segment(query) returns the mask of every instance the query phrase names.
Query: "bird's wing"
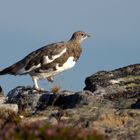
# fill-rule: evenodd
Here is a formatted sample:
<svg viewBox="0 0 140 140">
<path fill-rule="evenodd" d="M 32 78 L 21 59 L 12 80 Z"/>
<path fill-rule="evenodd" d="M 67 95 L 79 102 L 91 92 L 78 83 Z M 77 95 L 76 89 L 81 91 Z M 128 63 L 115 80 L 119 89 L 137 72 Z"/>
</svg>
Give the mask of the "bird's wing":
<svg viewBox="0 0 140 140">
<path fill-rule="evenodd" d="M 45 46 L 31 53 L 22 60 L 21 60 L 20 64 L 23 60 L 24 65 L 25 66 L 18 71 L 17 70 L 17 74 L 22 74 L 27 73 L 36 69 L 42 66 L 43 65 L 49 64 L 62 55 L 66 52 L 66 43 L 62 42 L 58 43 L 56 43 Z"/>
<path fill-rule="evenodd" d="M 58 42 L 60 43 L 56 43 L 45 46 L 33 52 L 28 55 L 23 59 L 12 65 L 2 70 L 0 70 L 0 75 L 7 74 L 20 75 L 28 73 L 42 67 L 44 65 L 46 65 L 54 61 L 59 57 L 63 55 L 66 51 L 66 49 L 67 43 L 63 42 Z"/>
</svg>

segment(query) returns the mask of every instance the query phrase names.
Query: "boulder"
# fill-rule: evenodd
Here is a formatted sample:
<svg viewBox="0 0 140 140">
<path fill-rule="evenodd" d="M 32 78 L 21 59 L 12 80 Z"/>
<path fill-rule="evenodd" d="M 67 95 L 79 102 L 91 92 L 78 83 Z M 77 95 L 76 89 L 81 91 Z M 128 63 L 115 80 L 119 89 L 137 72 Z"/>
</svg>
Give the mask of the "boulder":
<svg viewBox="0 0 140 140">
<path fill-rule="evenodd" d="M 46 91 L 42 91 L 40 94 L 38 91 L 34 90 L 33 89 L 28 87 L 20 86 L 21 87 L 17 87 L 9 92 L 7 96 L 7 103 L 16 104 L 17 104 L 20 110 L 36 111 L 45 109 L 46 108 L 49 106 L 57 106 L 64 109 L 69 108 L 73 108 L 77 106 L 84 105 L 82 104 L 87 104 L 87 100 L 88 94 L 92 94 L 92 93 L 88 91 L 78 92 L 75 93 L 71 91 L 62 91 L 56 94 L 51 93 L 53 92 Z"/>
<path fill-rule="evenodd" d="M 131 98 L 136 98 L 140 97 L 140 64 L 133 64 L 135 65 L 131 65 L 121 68 L 110 71 L 101 71 L 94 74 L 86 78 L 85 82 L 86 86 L 85 86 L 84 90 L 89 90 L 94 93 L 94 94 L 103 96 L 110 99 L 117 100 L 120 98 L 126 98 L 124 99 Z"/>
<path fill-rule="evenodd" d="M 12 112 L 16 114 L 18 113 L 18 105 L 16 104 L 8 104 L 6 103 L 7 99 L 6 95 L 5 97 L 4 94 L 2 87 L 0 85 L 0 111 L 1 115 L 3 111 L 3 113 L 9 111 L 7 112 Z"/>
<path fill-rule="evenodd" d="M 8 110 L 17 114 L 18 112 L 18 105 L 16 104 L 0 104 L 0 110 Z"/>
<path fill-rule="evenodd" d="M 136 64 L 110 71 L 101 71 L 96 73 L 89 77 L 85 79 L 86 86 L 83 91 L 78 92 L 68 91 L 61 91 L 55 94 L 49 91 L 38 92 L 29 87 L 20 86 L 12 90 L 8 93 L 6 103 L 11 104 L 17 104 L 20 112 L 23 110 L 28 110 L 30 115 L 27 117 L 22 115 L 22 123 L 28 123 L 41 121 L 48 124 L 55 125 L 63 124 L 67 126 L 85 129 L 86 130 L 93 130 L 103 134 L 106 137 L 113 140 L 119 139 L 136 140 L 140 138 L 140 102 L 140 64 Z"/>
<path fill-rule="evenodd" d="M 0 96 L 4 96 L 4 92 L 1 86 L 0 87 Z"/>
</svg>

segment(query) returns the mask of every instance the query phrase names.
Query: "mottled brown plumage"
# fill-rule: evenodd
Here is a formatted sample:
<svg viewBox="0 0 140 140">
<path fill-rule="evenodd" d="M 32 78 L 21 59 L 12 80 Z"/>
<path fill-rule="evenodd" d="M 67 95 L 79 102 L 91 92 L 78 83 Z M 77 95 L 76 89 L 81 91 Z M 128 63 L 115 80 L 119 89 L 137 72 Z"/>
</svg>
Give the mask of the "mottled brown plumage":
<svg viewBox="0 0 140 140">
<path fill-rule="evenodd" d="M 33 52 L 28 55 L 23 59 L 20 61 L 1 71 L 0 70 L 0 75 L 7 74 L 18 75 L 29 74 L 32 78 L 34 83 L 34 87 L 37 89 L 40 89 L 37 82 L 39 79 L 43 79 L 47 78 L 49 82 L 50 81 L 53 81 L 53 76 L 63 71 L 73 67 L 79 58 L 82 51 L 82 47 L 81 49 L 80 44 L 85 38 L 87 38 L 89 35 L 84 32 L 80 31 L 78 31 L 74 33 L 69 41 L 65 42 L 60 42 L 47 45 Z"/>
</svg>

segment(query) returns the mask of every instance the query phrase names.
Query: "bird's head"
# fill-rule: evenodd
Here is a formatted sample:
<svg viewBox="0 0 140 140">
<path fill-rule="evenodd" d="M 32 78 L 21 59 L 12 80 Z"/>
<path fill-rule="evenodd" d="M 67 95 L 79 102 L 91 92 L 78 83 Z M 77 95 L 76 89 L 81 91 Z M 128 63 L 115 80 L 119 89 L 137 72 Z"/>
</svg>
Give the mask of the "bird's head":
<svg viewBox="0 0 140 140">
<path fill-rule="evenodd" d="M 78 31 L 74 33 L 73 34 L 70 40 L 73 40 L 79 43 L 80 43 L 85 39 L 88 37 L 90 37 L 90 35 L 82 31 Z"/>
</svg>

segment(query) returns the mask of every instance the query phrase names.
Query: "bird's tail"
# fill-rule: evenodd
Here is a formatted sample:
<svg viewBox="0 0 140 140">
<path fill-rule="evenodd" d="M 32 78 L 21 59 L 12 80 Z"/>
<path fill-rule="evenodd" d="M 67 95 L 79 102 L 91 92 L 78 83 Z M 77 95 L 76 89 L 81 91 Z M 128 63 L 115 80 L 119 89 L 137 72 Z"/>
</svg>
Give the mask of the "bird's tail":
<svg viewBox="0 0 140 140">
<path fill-rule="evenodd" d="M 11 74 L 15 74 L 14 71 L 13 67 L 11 66 L 4 69 L 1 69 L 0 71 L 0 75 Z"/>
<path fill-rule="evenodd" d="M 0 69 L 0 73 L 1 73 L 2 73 L 3 69 Z M 1 76 L 2 74 L 0 74 Z"/>
<path fill-rule="evenodd" d="M 0 95 L 4 96 L 4 92 L 1 86 L 0 87 Z"/>
<path fill-rule="evenodd" d="M 0 69 L 0 75 L 3 75 L 8 74 L 15 75 L 19 74 L 18 71 L 23 67 L 22 63 L 18 62 L 19 63 L 16 63 L 4 69 Z"/>
</svg>

